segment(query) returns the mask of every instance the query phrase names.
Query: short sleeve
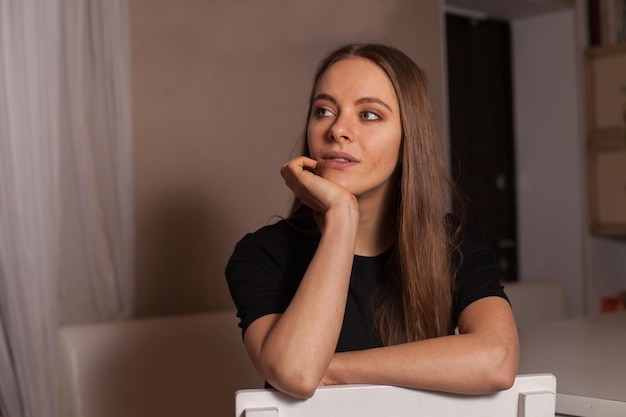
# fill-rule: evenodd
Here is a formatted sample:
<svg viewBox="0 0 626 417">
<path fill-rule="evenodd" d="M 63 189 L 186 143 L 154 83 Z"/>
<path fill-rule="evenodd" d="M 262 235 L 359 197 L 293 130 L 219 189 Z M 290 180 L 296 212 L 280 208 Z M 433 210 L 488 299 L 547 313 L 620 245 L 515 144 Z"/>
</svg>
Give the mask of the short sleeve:
<svg viewBox="0 0 626 417">
<path fill-rule="evenodd" d="M 273 257 L 256 242 L 252 235 L 247 235 L 237 244 L 226 268 L 226 278 L 232 298 L 238 311 L 237 315 L 240 319 L 239 325 L 244 332 L 253 321 L 264 315 L 283 312 L 286 307 L 284 295 L 285 290 L 280 268 Z"/>
<path fill-rule="evenodd" d="M 265 315 L 284 312 L 294 295 L 316 247 L 316 240 L 302 235 L 283 220 L 277 224 L 265 227 L 254 233 L 247 235 L 237 243 L 225 269 L 226 278 L 230 293 L 237 309 L 237 314 L 240 319 L 239 325 L 244 333 L 252 322 Z"/>
<path fill-rule="evenodd" d="M 456 260 L 457 266 L 454 303 L 454 323 L 456 324 L 461 313 L 468 305 L 482 298 L 493 296 L 501 297 L 508 300 L 499 281 L 496 258 L 488 238 L 475 226 L 467 225 L 464 230 L 459 247 L 459 253 Z"/>
</svg>

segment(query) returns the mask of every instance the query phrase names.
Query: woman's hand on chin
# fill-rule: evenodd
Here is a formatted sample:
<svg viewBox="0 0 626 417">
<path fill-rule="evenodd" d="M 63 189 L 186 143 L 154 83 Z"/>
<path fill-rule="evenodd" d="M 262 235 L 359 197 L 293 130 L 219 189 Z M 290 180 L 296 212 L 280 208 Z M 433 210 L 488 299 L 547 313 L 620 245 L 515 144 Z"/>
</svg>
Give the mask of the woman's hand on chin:
<svg viewBox="0 0 626 417">
<path fill-rule="evenodd" d="M 333 209 L 348 209 L 353 212 L 358 212 L 358 205 L 356 197 L 343 187 L 314 173 L 318 163 L 316 160 L 304 156 L 300 156 L 291 160 L 282 166 L 281 170 L 281 174 L 289 188 L 291 189 L 301 202 L 309 207 L 314 211 L 318 213 L 325 214 Z"/>
</svg>

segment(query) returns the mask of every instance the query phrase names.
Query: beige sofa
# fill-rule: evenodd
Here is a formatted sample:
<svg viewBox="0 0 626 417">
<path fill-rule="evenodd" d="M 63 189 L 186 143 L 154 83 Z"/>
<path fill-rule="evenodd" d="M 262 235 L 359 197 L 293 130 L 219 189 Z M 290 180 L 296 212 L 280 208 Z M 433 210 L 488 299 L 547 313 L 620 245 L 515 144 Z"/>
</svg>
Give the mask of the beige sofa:
<svg viewBox="0 0 626 417">
<path fill-rule="evenodd" d="M 234 416 L 234 394 L 237 389 L 262 388 L 263 382 L 246 355 L 234 310 L 209 313 L 128 320 L 89 325 L 67 326 L 60 330 L 61 356 L 61 404 L 63 417 L 200 417 Z M 511 300 L 518 325 L 522 327 L 549 320 L 557 320 L 567 317 L 564 292 L 560 286 L 552 282 L 506 284 L 505 289 Z"/>
<path fill-rule="evenodd" d="M 150 417 L 193 416 L 217 417 L 234 415 L 234 392 L 239 389 L 263 387 L 263 382 L 247 358 L 234 310 L 209 313 L 130 320 L 65 327 L 60 330 L 61 378 L 61 404 L 63 417 Z"/>
</svg>

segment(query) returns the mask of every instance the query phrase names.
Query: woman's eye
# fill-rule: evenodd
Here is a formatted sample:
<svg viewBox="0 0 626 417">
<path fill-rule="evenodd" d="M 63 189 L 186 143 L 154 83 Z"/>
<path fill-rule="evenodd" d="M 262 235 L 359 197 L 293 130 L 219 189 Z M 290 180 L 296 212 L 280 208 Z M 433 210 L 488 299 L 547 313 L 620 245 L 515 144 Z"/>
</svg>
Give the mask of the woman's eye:
<svg viewBox="0 0 626 417">
<path fill-rule="evenodd" d="M 371 111 L 366 111 L 368 110 L 361 112 L 361 117 L 366 120 L 379 120 L 380 118 L 380 116 L 378 114 Z"/>
<path fill-rule="evenodd" d="M 332 116 L 333 114 L 330 110 L 326 108 L 320 107 L 315 110 L 315 116 L 318 117 L 325 117 Z"/>
</svg>

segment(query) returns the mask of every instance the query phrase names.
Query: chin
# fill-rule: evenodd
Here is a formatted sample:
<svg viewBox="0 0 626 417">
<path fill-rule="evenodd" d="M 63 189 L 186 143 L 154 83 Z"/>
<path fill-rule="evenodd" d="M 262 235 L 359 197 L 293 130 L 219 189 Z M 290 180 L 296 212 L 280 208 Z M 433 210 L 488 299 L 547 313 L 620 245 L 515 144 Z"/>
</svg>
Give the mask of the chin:
<svg viewBox="0 0 626 417">
<path fill-rule="evenodd" d="M 336 184 L 341 186 L 342 187 L 347 189 L 348 191 L 353 192 L 353 191 L 350 186 L 350 182 L 344 175 L 332 172 L 323 172 L 319 174 L 317 175 L 319 175 L 323 178 Z"/>
</svg>

